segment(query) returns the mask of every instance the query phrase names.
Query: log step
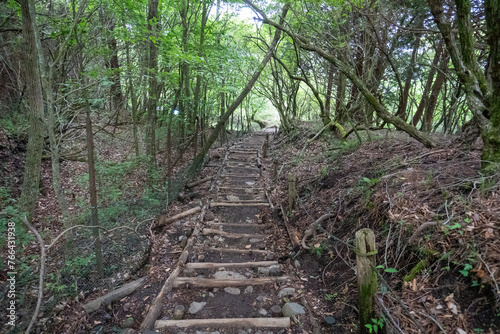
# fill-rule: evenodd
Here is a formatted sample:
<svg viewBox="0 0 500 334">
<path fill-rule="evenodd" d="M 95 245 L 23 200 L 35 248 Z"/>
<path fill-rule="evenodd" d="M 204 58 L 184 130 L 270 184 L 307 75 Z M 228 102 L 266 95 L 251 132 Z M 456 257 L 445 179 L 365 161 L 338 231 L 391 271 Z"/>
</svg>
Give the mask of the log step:
<svg viewBox="0 0 500 334">
<path fill-rule="evenodd" d="M 269 206 L 269 203 L 244 203 L 226 202 L 213 202 L 211 203 L 210 204 L 210 208 L 211 208 L 219 206 L 227 207 L 246 206 Z"/>
<path fill-rule="evenodd" d="M 290 328 L 290 317 L 281 317 L 279 318 L 243 318 L 199 319 L 173 320 L 157 320 L 155 323 L 155 329 L 170 327 L 183 328 L 197 327 L 210 328 L 230 327 L 245 328 Z"/>
<path fill-rule="evenodd" d="M 237 200 L 228 200 L 228 202 L 233 203 L 261 203 L 262 201 L 262 199 L 258 199 L 244 200 L 239 199 Z M 221 195 L 224 196 L 228 196 L 226 195 Z M 235 195 L 233 196 L 237 196 L 239 195 Z M 230 194 L 229 196 L 231 196 Z M 222 200 L 224 200 L 223 198 Z"/>
<path fill-rule="evenodd" d="M 203 288 L 215 288 L 234 287 L 254 285 L 262 285 L 283 282 L 289 281 L 292 279 L 287 276 L 278 276 L 274 277 L 263 277 L 244 279 L 213 279 L 193 277 L 178 277 L 174 280 L 173 285 L 174 288 L 179 288 L 187 286 Z"/>
<path fill-rule="evenodd" d="M 221 176 L 224 177 L 231 177 L 248 178 L 257 178 L 261 176 L 258 174 L 243 175 L 239 174 L 228 173 Z"/>
<path fill-rule="evenodd" d="M 257 234 L 253 234 L 233 233 L 225 232 L 220 230 L 204 228 L 202 231 L 202 234 L 205 235 L 215 234 L 223 236 L 227 238 L 234 239 L 245 238 L 250 238 L 263 239 L 267 237 L 265 235 Z"/>
<path fill-rule="evenodd" d="M 208 252 L 230 253 L 249 254 L 260 254 L 265 255 L 270 253 L 270 251 L 262 250 L 244 249 L 224 248 L 217 248 L 213 247 L 207 248 L 197 246 L 193 247 L 198 250 L 202 250 Z"/>
<path fill-rule="evenodd" d="M 246 223 L 218 223 L 211 221 L 207 222 L 206 223 L 206 224 L 214 226 L 220 226 L 225 227 L 223 226 L 232 227 L 254 227 L 261 228 L 265 226 L 265 224 Z"/>
<path fill-rule="evenodd" d="M 190 263 L 186 264 L 186 269 L 208 269 L 224 267 L 225 268 L 251 267 L 265 267 L 274 265 L 278 265 L 278 261 L 258 261 L 254 262 L 246 262 L 224 263 Z"/>
<path fill-rule="evenodd" d="M 256 187 L 249 187 L 245 188 L 239 187 L 218 187 L 219 190 L 243 190 L 245 191 L 252 190 L 252 192 L 264 191 L 264 188 Z"/>
</svg>

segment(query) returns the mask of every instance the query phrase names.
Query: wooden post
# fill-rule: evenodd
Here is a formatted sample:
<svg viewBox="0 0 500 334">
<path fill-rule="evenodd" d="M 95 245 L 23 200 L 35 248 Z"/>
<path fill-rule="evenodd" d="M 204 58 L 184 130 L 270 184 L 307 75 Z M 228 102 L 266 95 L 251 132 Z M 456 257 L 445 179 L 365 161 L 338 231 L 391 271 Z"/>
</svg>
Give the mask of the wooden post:
<svg viewBox="0 0 500 334">
<path fill-rule="evenodd" d="M 277 181 L 278 171 L 278 161 L 279 160 L 275 159 L 273 161 L 273 178 L 276 182 Z"/>
<path fill-rule="evenodd" d="M 263 145 L 262 150 L 262 157 L 263 159 L 267 157 L 267 153 L 268 145 L 269 134 L 266 134 L 266 140 Z"/>
<path fill-rule="evenodd" d="M 355 236 L 356 242 L 356 247 L 355 251 L 356 255 L 358 283 L 359 305 L 360 334 L 364 334 L 369 333 L 369 329 L 364 325 L 370 324 L 373 312 L 374 298 L 377 288 L 377 279 L 375 256 L 377 252 L 376 248 L 374 232 L 371 229 L 365 228 L 356 232 Z"/>
<path fill-rule="evenodd" d="M 291 173 L 288 176 L 288 180 L 289 200 L 289 210 L 290 214 L 295 208 L 296 204 L 296 178 L 295 174 Z"/>
</svg>

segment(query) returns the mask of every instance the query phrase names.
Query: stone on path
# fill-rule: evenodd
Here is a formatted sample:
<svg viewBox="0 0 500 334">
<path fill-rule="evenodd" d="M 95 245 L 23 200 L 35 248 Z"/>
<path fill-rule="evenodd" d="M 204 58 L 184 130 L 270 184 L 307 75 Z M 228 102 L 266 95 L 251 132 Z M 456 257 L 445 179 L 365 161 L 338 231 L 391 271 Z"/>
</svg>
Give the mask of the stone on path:
<svg viewBox="0 0 500 334">
<path fill-rule="evenodd" d="M 241 292 L 239 288 L 230 287 L 226 287 L 225 289 L 224 287 L 224 291 L 227 293 L 234 295 L 240 295 Z"/>
<path fill-rule="evenodd" d="M 254 289 L 253 286 L 248 286 L 246 289 L 245 287 L 244 294 L 248 294 L 253 293 Z"/>
<path fill-rule="evenodd" d="M 282 312 L 284 317 L 291 317 L 300 314 L 305 314 L 305 310 L 303 306 L 297 303 L 285 303 L 285 304 L 282 308 Z"/>
<path fill-rule="evenodd" d="M 214 278 L 217 279 L 230 279 L 243 280 L 247 279 L 245 276 L 235 272 L 229 271 L 219 271 L 214 274 Z"/>
<path fill-rule="evenodd" d="M 296 294 L 295 293 L 295 289 L 293 288 L 284 288 L 279 292 L 278 296 L 281 298 L 288 296 Z"/>
<path fill-rule="evenodd" d="M 199 312 L 205 307 L 207 303 L 205 302 L 192 302 L 189 308 L 188 312 L 191 314 L 196 314 Z"/>
</svg>

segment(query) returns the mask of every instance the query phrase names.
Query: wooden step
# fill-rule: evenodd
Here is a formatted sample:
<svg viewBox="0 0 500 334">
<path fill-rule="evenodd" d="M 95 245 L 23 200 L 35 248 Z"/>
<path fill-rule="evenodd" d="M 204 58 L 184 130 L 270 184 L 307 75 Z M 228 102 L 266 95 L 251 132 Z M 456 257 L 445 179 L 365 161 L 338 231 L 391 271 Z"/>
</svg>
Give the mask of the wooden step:
<svg viewBox="0 0 500 334">
<path fill-rule="evenodd" d="M 223 226 L 234 227 L 251 227 L 262 228 L 266 225 L 265 224 L 247 223 L 218 223 L 211 221 L 207 222 L 206 223 L 206 224 L 214 226 L 220 226 L 225 227 Z"/>
<path fill-rule="evenodd" d="M 193 248 L 197 250 L 202 250 L 208 252 L 230 253 L 247 254 L 260 254 L 265 255 L 270 253 L 270 251 L 264 250 L 243 249 L 225 248 L 218 248 L 212 247 L 208 248 L 197 246 Z"/>
<path fill-rule="evenodd" d="M 239 200 L 228 200 L 228 202 L 233 203 L 261 203 L 263 199 L 257 199 L 247 200 L 243 200 L 237 199 Z M 224 196 L 228 196 L 226 195 L 221 195 Z M 219 199 L 222 200 L 226 200 L 224 199 Z M 234 195 L 232 196 L 236 196 L 238 195 Z M 231 196 L 230 194 L 229 196 Z"/>
<path fill-rule="evenodd" d="M 248 178 L 256 178 L 260 177 L 260 174 L 256 174 L 244 175 L 231 173 L 227 173 L 221 176 L 224 177 L 231 177 Z"/>
<path fill-rule="evenodd" d="M 210 204 L 210 208 L 217 207 L 217 206 L 228 207 L 232 207 L 243 206 L 241 207 L 248 206 L 269 206 L 269 203 L 263 203 L 265 202 L 259 203 L 246 203 L 226 202 L 213 202 L 211 203 Z"/>
<path fill-rule="evenodd" d="M 223 263 L 214 263 L 210 262 L 204 263 L 190 263 L 186 264 L 186 269 L 210 269 L 223 267 L 226 268 L 251 267 L 265 267 L 274 265 L 278 265 L 278 261 L 258 261 L 256 262 L 245 262 Z"/>
<path fill-rule="evenodd" d="M 155 329 L 170 327 L 183 328 L 197 327 L 210 328 L 230 327 L 245 328 L 290 328 L 290 317 L 280 317 L 278 318 L 238 318 L 204 319 L 167 320 L 157 320 L 155 323 Z"/>
<path fill-rule="evenodd" d="M 249 186 L 248 188 L 238 187 L 218 187 L 219 190 L 242 190 L 246 191 L 251 190 L 255 192 L 259 191 L 263 191 L 264 189 L 265 188 L 257 187 L 251 187 Z"/>
<path fill-rule="evenodd" d="M 209 288 L 215 288 L 234 287 L 254 285 L 262 285 L 289 281 L 292 279 L 288 276 L 278 276 L 274 277 L 263 277 L 243 279 L 213 279 L 193 277 L 178 277 L 174 280 L 173 285 L 174 288 L 178 288 L 188 286 L 192 287 Z"/>
<path fill-rule="evenodd" d="M 204 228 L 202 231 L 202 234 L 205 235 L 215 234 L 226 237 L 227 238 L 233 239 L 246 238 L 250 238 L 263 239 L 267 237 L 265 235 L 257 234 L 249 234 L 235 233 L 231 233 L 215 229 Z"/>
</svg>

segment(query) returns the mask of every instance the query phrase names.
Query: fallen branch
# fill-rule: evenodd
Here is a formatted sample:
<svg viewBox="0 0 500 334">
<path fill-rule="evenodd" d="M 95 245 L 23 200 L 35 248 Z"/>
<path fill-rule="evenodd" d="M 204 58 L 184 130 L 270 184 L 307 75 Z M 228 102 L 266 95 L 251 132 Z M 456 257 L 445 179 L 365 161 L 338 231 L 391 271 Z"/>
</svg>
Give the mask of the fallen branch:
<svg viewBox="0 0 500 334">
<path fill-rule="evenodd" d="M 296 231 L 289 225 L 288 220 L 288 219 L 282 205 L 280 205 L 281 210 L 283 217 L 284 222 L 286 229 L 291 241 L 293 247 L 295 248 L 299 246 L 300 244 L 300 242 Z"/>
<path fill-rule="evenodd" d="M 304 233 L 304 235 L 302 239 L 301 244 L 304 249 L 310 249 L 305 243 L 309 237 L 314 236 L 312 237 L 316 237 L 317 232 L 316 231 L 320 223 L 327 219 L 328 219 L 335 216 L 334 214 L 324 214 L 309 226 L 309 227 Z"/>
<path fill-rule="evenodd" d="M 213 178 L 213 176 L 212 176 L 193 182 L 187 184 L 186 187 L 187 188 L 191 188 L 208 181 L 211 181 Z"/>
<path fill-rule="evenodd" d="M 33 232 L 38 240 L 40 247 L 40 271 L 39 278 L 38 297 L 36 307 L 32 317 L 29 325 L 25 333 L 29 334 L 31 330 L 35 323 L 39 313 L 43 297 L 43 286 L 44 280 L 46 255 L 45 252 L 45 246 L 43 240 L 40 235 L 37 231 L 28 221 L 25 215 L 22 220 L 25 225 L 29 228 L 29 230 Z"/>
<path fill-rule="evenodd" d="M 188 210 L 178 214 L 171 217 L 167 217 L 166 215 L 159 215 L 157 219 L 157 226 L 162 226 L 167 224 L 172 223 L 178 220 L 201 211 L 201 207 L 198 206 L 196 207 Z"/>
<path fill-rule="evenodd" d="M 410 244 L 410 245 L 416 242 L 416 240 L 423 230 L 431 226 L 434 226 L 438 223 L 434 222 L 425 222 L 427 223 L 423 223 L 413 234 L 409 240 L 408 244 Z"/>
<path fill-rule="evenodd" d="M 130 294 L 139 288 L 143 284 L 147 277 L 143 277 L 141 278 L 126 284 L 119 288 L 113 291 L 109 292 L 109 293 L 89 302 L 82 306 L 86 313 L 89 314 L 93 312 L 98 310 L 102 305 L 109 305 L 113 302 L 119 300 L 124 297 Z"/>
</svg>

